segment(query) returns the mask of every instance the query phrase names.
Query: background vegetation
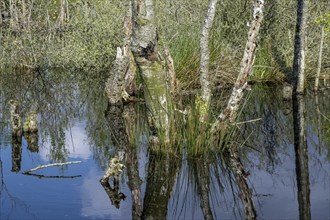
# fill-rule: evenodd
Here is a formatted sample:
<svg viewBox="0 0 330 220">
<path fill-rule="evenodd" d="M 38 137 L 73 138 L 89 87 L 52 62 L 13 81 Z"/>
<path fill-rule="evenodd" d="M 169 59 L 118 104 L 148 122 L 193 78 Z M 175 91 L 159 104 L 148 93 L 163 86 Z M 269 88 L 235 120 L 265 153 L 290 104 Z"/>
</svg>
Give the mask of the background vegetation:
<svg viewBox="0 0 330 220">
<path fill-rule="evenodd" d="M 47 1 L 39 0 L 14 0 L 10 1 L 6 0 L 0 3 L 1 18 L 0 23 L 0 68 L 27 68 L 31 69 L 48 68 L 61 68 L 77 70 L 81 70 L 87 74 L 95 74 L 108 71 L 115 56 L 115 48 L 121 45 L 123 32 L 122 28 L 123 18 L 126 12 L 123 1 L 113 0 L 68 0 L 68 17 L 63 23 L 59 22 L 60 18 L 60 0 Z M 207 10 L 207 1 L 193 0 L 155 0 L 157 22 L 159 29 L 160 42 L 169 46 L 174 60 L 178 77 L 181 82 L 183 89 L 198 87 L 199 51 L 199 42 L 201 26 Z M 296 2 L 287 0 L 267 1 L 264 22 L 252 80 L 281 81 L 290 78 L 293 55 L 293 44 L 295 29 Z M 226 0 L 220 2 L 211 36 L 211 70 L 214 77 L 213 83 L 217 86 L 232 82 L 237 73 L 245 44 L 248 27 L 247 22 L 251 15 L 252 1 L 243 0 L 233 1 Z M 307 71 L 312 77 L 317 64 L 317 56 L 320 33 L 320 15 L 327 19 L 327 14 L 330 10 L 330 3 L 326 0 L 310 0 L 308 30 Z M 330 65 L 330 44 L 325 43 L 323 64 Z M 326 34 L 325 42 L 329 42 L 329 34 Z"/>
</svg>

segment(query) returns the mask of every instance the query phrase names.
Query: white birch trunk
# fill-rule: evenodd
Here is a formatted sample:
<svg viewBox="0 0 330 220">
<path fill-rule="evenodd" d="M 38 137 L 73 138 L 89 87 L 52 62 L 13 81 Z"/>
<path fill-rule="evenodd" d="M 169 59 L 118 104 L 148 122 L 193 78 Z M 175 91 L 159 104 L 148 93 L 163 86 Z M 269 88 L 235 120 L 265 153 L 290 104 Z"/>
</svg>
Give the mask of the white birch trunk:
<svg viewBox="0 0 330 220">
<path fill-rule="evenodd" d="M 302 94 L 304 93 L 305 85 L 304 87 L 305 81 L 305 72 L 304 74 L 305 66 L 305 45 L 306 27 L 308 4 L 308 0 L 298 0 L 297 11 L 297 21 L 296 26 L 295 43 L 294 52 L 293 75 L 293 95 L 296 94 Z"/>
<path fill-rule="evenodd" d="M 208 48 L 209 42 L 209 36 L 210 30 L 212 27 L 215 15 L 216 9 L 216 5 L 218 1 L 219 0 L 209 0 L 208 11 L 206 16 L 204 22 L 202 29 L 200 43 L 200 81 L 202 93 L 202 100 L 206 103 L 208 103 L 210 99 L 211 93 L 210 85 L 209 68 L 209 46 Z"/>
<path fill-rule="evenodd" d="M 243 58 L 240 65 L 241 66 L 239 74 L 226 107 L 220 114 L 217 119 L 212 128 L 212 133 L 219 132 L 221 133 L 220 139 L 224 136 L 228 125 L 232 123 L 236 120 L 236 116 L 242 99 L 244 94 L 247 87 L 247 79 L 251 73 L 255 57 L 259 32 L 263 18 L 264 0 L 255 0 L 254 4 L 253 13 L 253 17 L 248 34 L 248 39 L 245 48 Z"/>
<path fill-rule="evenodd" d="M 322 57 L 323 49 L 324 33 L 324 27 L 322 24 L 321 30 L 321 34 L 320 45 L 318 58 L 317 73 L 315 79 L 315 83 L 314 90 L 317 91 L 319 86 L 319 81 L 320 75 L 322 64 Z"/>
</svg>

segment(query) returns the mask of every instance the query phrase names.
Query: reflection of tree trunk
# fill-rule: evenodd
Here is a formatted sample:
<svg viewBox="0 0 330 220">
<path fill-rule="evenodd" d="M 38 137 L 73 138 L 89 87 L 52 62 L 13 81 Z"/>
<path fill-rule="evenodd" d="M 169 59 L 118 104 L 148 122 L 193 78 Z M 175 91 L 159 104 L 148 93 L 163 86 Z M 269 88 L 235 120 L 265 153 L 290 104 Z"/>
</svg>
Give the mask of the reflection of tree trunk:
<svg viewBox="0 0 330 220">
<path fill-rule="evenodd" d="M 311 219 L 310 204 L 310 194 L 309 177 L 308 156 L 307 141 L 306 136 L 307 130 L 306 132 L 305 117 L 305 104 L 302 96 L 296 95 L 293 98 L 293 108 L 294 130 L 294 143 L 295 147 L 296 167 L 297 181 L 298 191 L 299 213 L 300 219 Z"/>
<path fill-rule="evenodd" d="M 28 147 L 27 145 L 28 150 L 30 150 L 32 152 L 37 152 L 39 151 L 38 142 L 38 132 L 33 132 L 35 133 L 30 133 L 24 134 L 24 137 L 27 141 Z"/>
<path fill-rule="evenodd" d="M 315 80 L 314 90 L 318 90 L 319 85 L 320 71 L 321 73 L 322 61 L 323 46 L 324 36 L 324 25 L 322 25 L 321 30 L 321 35 L 319 51 L 318 60 L 317 71 L 316 75 Z"/>
<path fill-rule="evenodd" d="M 129 144 L 129 138 L 126 129 L 123 116 L 122 117 L 123 111 L 123 106 L 119 105 L 112 105 L 109 103 L 106 115 L 111 134 L 113 144 L 116 146 L 116 154 L 110 159 L 108 167 L 104 175 L 100 181 L 103 183 L 107 182 L 112 175 L 117 180 L 121 172 L 124 165 L 122 163 L 125 158 L 125 150 Z"/>
<path fill-rule="evenodd" d="M 321 123 L 321 116 L 319 102 L 319 96 L 317 92 L 316 91 L 314 95 L 315 99 L 315 103 L 317 118 L 317 123 L 318 139 L 318 146 L 319 150 L 318 148 L 320 155 L 322 152 L 322 143 L 321 139 L 322 135 L 321 132 L 322 134 Z"/>
<path fill-rule="evenodd" d="M 137 152 L 134 146 L 131 146 L 127 148 L 126 155 L 126 162 L 128 181 L 128 185 L 131 191 L 132 195 L 132 218 L 133 220 L 137 219 L 141 219 L 142 211 L 141 189 L 141 184 L 142 182 L 139 175 L 138 168 L 138 163 Z"/>
<path fill-rule="evenodd" d="M 22 152 L 22 146 L 21 137 L 12 137 L 12 172 L 19 172 L 21 168 Z"/>
<path fill-rule="evenodd" d="M 15 137 L 21 137 L 22 133 L 21 118 L 19 108 L 19 102 L 16 100 L 11 100 L 9 101 L 10 109 L 11 122 L 12 136 Z"/>
<path fill-rule="evenodd" d="M 114 178 L 113 185 L 114 185 L 113 188 L 112 188 L 107 180 L 107 182 L 101 182 L 101 184 L 105 190 L 111 201 L 112 205 L 113 205 L 117 208 L 120 208 L 120 203 L 122 199 L 123 201 L 126 197 L 123 193 L 119 192 L 119 180 L 118 178 Z"/>
<path fill-rule="evenodd" d="M 119 155 L 117 157 L 121 157 L 122 162 L 126 164 L 128 179 L 128 184 L 132 194 L 132 219 L 140 219 L 142 212 L 141 187 L 142 182 L 139 176 L 138 167 L 138 161 L 136 148 L 130 144 L 135 136 L 135 126 L 136 120 L 135 110 L 133 105 L 119 106 L 109 105 L 107 112 L 107 118 L 108 124 L 110 128 L 112 139 Z M 118 176 L 114 176 L 114 189 L 111 188 L 108 182 L 110 176 L 106 177 L 108 178 L 100 181 L 102 185 L 111 199 L 112 203 L 117 207 L 119 207 L 119 198 L 123 198 L 117 193 L 118 191 L 119 185 Z"/>
<path fill-rule="evenodd" d="M 132 219 L 141 219 L 142 211 L 141 187 L 142 181 L 139 176 L 138 165 L 137 150 L 136 146 L 130 144 L 125 148 L 126 158 L 126 163 L 125 163 L 127 170 L 128 181 L 128 185 L 131 191 L 132 195 Z M 132 143 L 136 135 L 136 114 L 135 109 L 133 105 L 124 105 L 123 117 L 125 122 L 125 126 L 127 134 L 130 140 L 129 142 Z"/>
<path fill-rule="evenodd" d="M 214 219 L 210 205 L 210 200 L 209 196 L 210 190 L 209 186 L 210 184 L 210 174 L 208 164 L 206 160 L 195 160 L 196 162 L 196 168 L 197 186 L 197 190 L 200 197 L 200 204 L 204 217 L 204 219 L 209 220 L 210 220 Z"/>
<path fill-rule="evenodd" d="M 230 160 L 229 158 L 230 167 L 235 177 L 236 183 L 239 189 L 240 197 L 241 200 L 243 205 L 246 219 L 256 219 L 257 214 L 254 205 L 252 198 L 252 192 L 247 183 L 247 182 L 246 178 L 248 174 L 244 169 L 243 165 L 240 160 L 236 146 L 232 146 L 228 151 L 229 151 Z"/>
<path fill-rule="evenodd" d="M 166 219 L 168 203 L 172 192 L 175 180 L 176 174 L 179 168 L 178 163 L 174 158 L 163 158 L 158 155 L 151 154 L 149 157 L 148 172 L 146 191 L 144 199 L 144 204 L 142 216 L 142 219 Z"/>
</svg>

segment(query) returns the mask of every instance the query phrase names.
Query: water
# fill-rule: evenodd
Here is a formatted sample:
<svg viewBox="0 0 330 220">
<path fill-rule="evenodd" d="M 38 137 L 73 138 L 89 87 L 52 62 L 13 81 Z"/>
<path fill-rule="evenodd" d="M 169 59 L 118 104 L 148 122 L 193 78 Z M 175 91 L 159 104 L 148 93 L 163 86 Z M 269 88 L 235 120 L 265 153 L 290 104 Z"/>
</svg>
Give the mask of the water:
<svg viewBox="0 0 330 220">
<path fill-rule="evenodd" d="M 237 125 L 240 133 L 237 139 L 231 160 L 226 160 L 226 155 L 217 152 L 195 159 L 184 156 L 165 158 L 147 151 L 146 136 L 142 124 L 135 129 L 136 144 L 129 143 L 123 134 L 128 125 L 116 117 L 116 112 L 105 114 L 107 110 L 106 100 L 103 95 L 103 75 L 93 75 L 87 78 L 49 73 L 43 74 L 36 79 L 27 73 L 24 77 L 5 77 L 1 79 L 0 150 L 0 219 L 130 219 L 138 217 L 160 219 L 240 219 L 256 214 L 258 219 L 299 219 L 299 206 L 306 210 L 310 206 L 312 219 L 330 219 L 330 112 L 329 91 L 323 91 L 317 98 L 310 92 L 305 100 L 308 158 L 304 165 L 308 164 L 308 180 L 299 178 L 306 170 L 298 171 L 296 162 L 297 152 L 294 147 L 292 107 L 290 103 L 283 102 L 278 93 L 279 87 L 254 87 L 248 98 L 240 117 L 240 122 L 255 120 Z M 37 103 L 39 118 L 38 149 L 31 149 L 24 137 L 21 144 L 21 153 L 12 154 L 13 145 L 9 123 L 8 100 L 15 97 L 22 103 L 22 114 Z M 120 176 L 117 188 L 110 178 L 109 186 L 102 186 L 99 181 L 104 174 L 110 159 L 119 150 L 124 150 L 126 154 L 126 167 Z M 36 175 L 24 175 L 22 172 L 40 165 L 68 161 L 81 161 L 81 163 L 42 169 L 32 172 Z M 298 195 L 299 183 L 311 191 L 304 195 L 309 202 L 303 203 Z M 130 121 L 138 121 L 145 116 L 139 113 L 136 119 Z M 135 106 L 137 111 L 143 107 Z"/>
</svg>

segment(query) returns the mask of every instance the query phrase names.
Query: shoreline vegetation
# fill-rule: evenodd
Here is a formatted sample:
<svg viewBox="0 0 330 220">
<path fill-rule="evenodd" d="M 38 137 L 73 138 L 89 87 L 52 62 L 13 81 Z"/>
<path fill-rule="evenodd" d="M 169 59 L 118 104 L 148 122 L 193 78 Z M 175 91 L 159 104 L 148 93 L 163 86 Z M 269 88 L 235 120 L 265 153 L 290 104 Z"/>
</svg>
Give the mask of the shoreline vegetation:
<svg viewBox="0 0 330 220">
<path fill-rule="evenodd" d="M 146 110 L 145 120 L 151 146 L 155 151 L 176 153 L 178 145 L 183 141 L 191 142 L 192 154 L 198 155 L 208 148 L 224 149 L 234 138 L 236 129 L 234 125 L 247 102 L 246 97 L 251 85 L 259 82 L 289 85 L 288 99 L 292 98 L 293 61 L 298 55 L 294 54 L 296 32 L 297 6 L 295 2 L 284 0 L 273 2 L 255 0 L 253 4 L 244 0 L 215 2 L 208 5 L 208 1 L 191 0 L 167 1 L 152 0 L 136 1 L 97 0 L 93 1 L 79 0 L 72 1 L 62 0 L 47 2 L 40 0 L 13 0 L 3 2 L 0 6 L 1 17 L 0 24 L 0 52 L 0 73 L 2 78 L 12 74 L 17 79 L 31 78 L 30 82 L 39 77 L 49 77 L 53 80 L 60 81 L 69 79 L 85 83 L 94 78 L 100 79 L 98 89 L 107 95 L 108 108 L 116 112 L 121 112 L 127 103 L 142 100 Z M 306 79 L 314 77 L 319 66 L 320 37 L 325 42 L 329 41 L 328 29 L 321 35 L 322 26 L 328 27 L 330 18 L 326 12 L 330 10 L 330 4 L 323 2 L 309 5 L 306 25 L 304 27 L 303 43 L 297 52 L 305 55 L 304 69 Z M 193 93 L 191 106 L 185 106 L 177 100 L 176 94 Z M 322 47 L 324 67 L 329 65 L 330 45 L 325 43 Z M 56 75 L 47 76 L 47 71 L 56 69 Z M 201 68 L 202 63 L 206 66 L 203 77 Z M 321 77 L 327 69 L 321 68 Z M 318 18 L 324 14 L 324 20 Z M 201 56 L 204 50 L 206 57 Z M 199 96 L 206 91 L 205 96 Z M 216 99 L 220 94 L 221 100 Z"/>
<path fill-rule="evenodd" d="M 0 59 L 1 72 L 16 69 L 43 70 L 51 68 L 58 68 L 80 70 L 88 74 L 93 74 L 109 71 L 115 58 L 116 50 L 124 38 L 123 21 L 126 12 L 124 2 L 120 1 L 69 1 L 65 0 L 48 2 L 39 0 L 35 1 L 24 0 L 20 1 L 4 1 L 0 6 L 1 17 L 0 24 L 0 51 L 2 55 Z M 199 78 L 200 58 L 199 50 L 200 32 L 207 9 L 207 1 L 200 2 L 196 0 L 188 1 L 155 1 L 155 19 L 159 34 L 159 45 L 168 45 L 173 59 L 177 77 L 183 90 L 200 88 Z M 252 75 L 249 80 L 255 82 L 262 82 L 269 81 L 281 83 L 291 81 L 293 57 L 295 27 L 295 2 L 281 0 L 276 2 L 266 2 L 264 23 L 262 27 Z M 211 88 L 220 88 L 228 84 L 233 84 L 239 71 L 240 61 L 244 49 L 251 11 L 251 5 L 244 0 L 234 1 L 223 1 L 217 8 L 209 39 Z M 330 10 L 330 4 L 318 2 L 318 4 L 310 4 L 306 48 L 307 52 L 306 61 L 306 78 L 312 78 L 316 75 L 321 28 L 316 18 Z M 324 66 L 329 64 L 330 45 L 325 43 L 323 48 Z M 321 68 L 321 75 L 327 73 L 327 69 Z M 324 42 L 329 41 L 329 36 L 325 34 Z"/>
</svg>

